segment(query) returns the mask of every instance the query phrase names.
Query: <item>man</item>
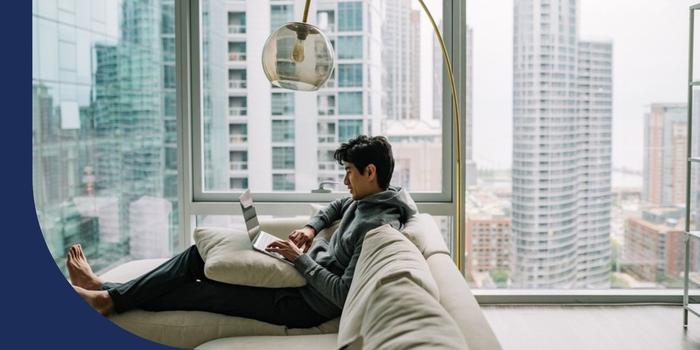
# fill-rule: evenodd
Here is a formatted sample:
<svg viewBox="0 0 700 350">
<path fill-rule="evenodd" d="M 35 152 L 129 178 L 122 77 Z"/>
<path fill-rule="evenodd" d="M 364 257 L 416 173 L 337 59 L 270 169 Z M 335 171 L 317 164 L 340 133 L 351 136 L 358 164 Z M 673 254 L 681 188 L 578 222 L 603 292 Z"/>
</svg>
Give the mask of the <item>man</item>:
<svg viewBox="0 0 700 350">
<path fill-rule="evenodd" d="M 67 265 L 71 281 L 77 293 L 91 306 L 104 315 L 113 312 L 121 313 L 136 308 L 153 311 L 176 310 L 192 310 L 212 312 L 255 319 L 266 322 L 298 328 L 312 327 L 339 316 L 348 293 L 366 232 L 381 225 L 389 224 L 398 230 L 417 210 L 414 202 L 405 190 L 388 186 L 395 166 L 390 143 L 383 137 L 360 136 L 341 145 L 334 153 L 334 157 L 346 170 L 344 182 L 352 196 L 334 201 L 312 218 L 306 226 L 289 234 L 289 240 L 271 243 L 266 250 L 281 254 L 294 265 L 308 282 L 302 288 L 261 288 L 222 283 L 210 280 L 204 274 L 204 263 L 195 245 L 142 276 L 123 284 L 103 282 L 92 271 L 79 245 L 72 246 L 68 252 Z M 336 220 L 340 220 L 339 228 L 328 242 L 322 238 L 314 239 L 317 232 L 333 224 Z"/>
</svg>

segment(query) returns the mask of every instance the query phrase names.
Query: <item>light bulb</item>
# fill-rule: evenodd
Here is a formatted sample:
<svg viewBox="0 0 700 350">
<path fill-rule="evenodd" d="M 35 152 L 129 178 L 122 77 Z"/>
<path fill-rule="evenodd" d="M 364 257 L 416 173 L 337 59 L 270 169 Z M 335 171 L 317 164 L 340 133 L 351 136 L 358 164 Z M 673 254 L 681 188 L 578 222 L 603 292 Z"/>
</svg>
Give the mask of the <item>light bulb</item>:
<svg viewBox="0 0 700 350">
<path fill-rule="evenodd" d="M 305 57 L 304 54 L 304 45 L 303 40 L 299 39 L 297 39 L 294 46 L 292 54 L 292 59 L 297 63 L 303 62 Z"/>
<path fill-rule="evenodd" d="M 292 60 L 297 63 L 303 62 L 305 58 L 304 47 L 304 43 L 309 33 L 306 28 L 302 27 L 297 32 L 297 39 L 293 48 L 292 55 Z"/>
</svg>

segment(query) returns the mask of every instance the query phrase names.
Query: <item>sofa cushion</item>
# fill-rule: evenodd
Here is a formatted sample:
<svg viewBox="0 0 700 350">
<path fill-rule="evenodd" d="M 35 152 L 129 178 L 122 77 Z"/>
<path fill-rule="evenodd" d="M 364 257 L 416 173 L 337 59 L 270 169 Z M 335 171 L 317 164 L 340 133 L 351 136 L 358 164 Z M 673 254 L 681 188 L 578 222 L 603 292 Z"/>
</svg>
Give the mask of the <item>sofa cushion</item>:
<svg viewBox="0 0 700 350">
<path fill-rule="evenodd" d="M 285 326 L 271 324 L 255 320 L 206 312 L 194 311 L 165 311 L 155 312 L 140 310 L 133 310 L 125 313 L 111 315 L 108 319 L 124 329 L 149 340 L 171 346 L 183 348 L 192 348 L 208 341 L 224 337 L 259 335 L 286 335 Z"/>
<path fill-rule="evenodd" d="M 145 259 L 129 261 L 114 268 L 99 276 L 102 281 L 106 282 L 125 283 L 146 273 L 160 265 L 168 259 L 159 258 L 157 259 Z"/>
<path fill-rule="evenodd" d="M 249 319 L 207 312 L 189 311 L 170 311 L 154 312 L 139 310 L 133 310 L 122 314 L 111 315 L 109 319 L 121 327 L 137 335 L 156 342 L 182 348 L 192 348 L 207 341 L 224 337 L 257 335 L 262 336 L 330 334 L 338 333 L 339 319 L 330 320 L 316 327 L 300 329 L 286 327 Z M 118 283 L 124 283 L 149 271 L 163 263 L 167 259 L 144 259 L 125 263 L 100 276 L 101 280 Z"/>
<path fill-rule="evenodd" d="M 341 316 L 339 331 L 339 344 L 346 344 L 357 336 L 360 332 L 361 323 L 378 282 L 382 279 L 403 276 L 410 278 L 430 295 L 437 299 L 439 293 L 425 260 L 416 247 L 401 233 L 389 225 L 385 225 L 368 231 L 363 242 L 362 249 L 344 307 Z"/>
<path fill-rule="evenodd" d="M 312 350 L 316 349 L 321 350 L 335 349 L 337 334 L 326 334 L 322 335 L 276 336 L 265 336 L 233 337 L 213 340 L 197 347 L 196 349 L 205 350 L 227 350 L 231 349 L 242 350 Z"/>
<path fill-rule="evenodd" d="M 450 254 L 434 218 L 428 214 L 416 214 L 408 220 L 402 231 L 415 245 L 423 255 L 425 258 L 438 253 Z"/>
<path fill-rule="evenodd" d="M 258 287 L 278 288 L 287 287 L 300 287 L 306 284 L 304 277 L 291 265 L 269 256 L 253 250 L 248 234 L 244 231 L 217 227 L 197 227 L 194 233 L 195 242 L 200 253 L 205 262 L 204 272 L 207 277 L 213 280 L 225 283 Z"/>
<path fill-rule="evenodd" d="M 440 302 L 455 321 L 463 334 L 470 350 L 495 350 L 502 349 L 488 322 L 482 312 L 479 305 L 470 290 L 465 280 L 456 268 L 454 263 L 450 256 L 443 254 L 435 254 L 427 259 L 427 263 L 438 286 L 440 295 Z"/>
<path fill-rule="evenodd" d="M 110 315 L 109 319 L 122 328 L 144 338 L 160 343 L 181 348 L 192 348 L 206 342 L 216 339 L 229 337 L 258 336 L 314 335 L 323 334 L 334 334 L 333 338 L 335 347 L 335 335 L 338 330 L 339 319 L 330 320 L 316 327 L 299 329 L 276 325 L 256 320 L 213 313 L 196 311 L 165 311 L 155 312 L 140 310 L 134 310 L 121 314 Z"/>
<path fill-rule="evenodd" d="M 409 278 L 402 277 L 397 279 L 389 278 L 381 281 L 369 302 L 362 322 L 359 341 L 355 340 L 352 348 L 368 350 L 379 349 L 467 349 L 466 345 L 461 332 L 454 321 L 436 300 L 422 288 Z"/>
</svg>

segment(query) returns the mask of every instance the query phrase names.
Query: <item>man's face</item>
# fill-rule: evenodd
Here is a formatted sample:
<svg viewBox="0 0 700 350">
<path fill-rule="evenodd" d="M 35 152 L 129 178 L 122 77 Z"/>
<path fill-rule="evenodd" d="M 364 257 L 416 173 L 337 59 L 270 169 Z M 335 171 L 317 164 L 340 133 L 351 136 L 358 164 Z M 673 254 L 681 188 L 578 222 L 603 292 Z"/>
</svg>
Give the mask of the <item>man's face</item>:
<svg viewBox="0 0 700 350">
<path fill-rule="evenodd" d="M 348 188 L 354 200 L 358 200 L 370 194 L 377 192 L 375 189 L 376 185 L 376 181 L 372 182 L 376 176 L 370 174 L 369 167 L 374 165 L 367 166 L 363 175 L 353 163 L 345 161 L 343 163 L 346 173 L 344 180 L 344 183 Z"/>
</svg>

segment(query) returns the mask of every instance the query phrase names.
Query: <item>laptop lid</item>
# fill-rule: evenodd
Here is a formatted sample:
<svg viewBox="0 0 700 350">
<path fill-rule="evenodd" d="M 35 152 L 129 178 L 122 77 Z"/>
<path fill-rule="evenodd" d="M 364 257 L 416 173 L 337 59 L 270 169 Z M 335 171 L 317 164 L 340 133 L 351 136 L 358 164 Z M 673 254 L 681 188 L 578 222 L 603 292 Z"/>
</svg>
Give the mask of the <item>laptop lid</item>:
<svg viewBox="0 0 700 350">
<path fill-rule="evenodd" d="M 243 216 L 250 240 L 252 243 L 260 232 L 260 227 L 256 212 L 253 203 L 252 196 L 248 188 L 239 198 Z"/>
</svg>

